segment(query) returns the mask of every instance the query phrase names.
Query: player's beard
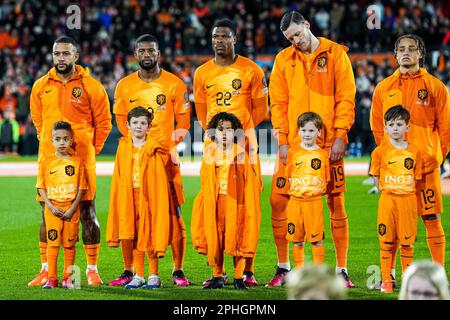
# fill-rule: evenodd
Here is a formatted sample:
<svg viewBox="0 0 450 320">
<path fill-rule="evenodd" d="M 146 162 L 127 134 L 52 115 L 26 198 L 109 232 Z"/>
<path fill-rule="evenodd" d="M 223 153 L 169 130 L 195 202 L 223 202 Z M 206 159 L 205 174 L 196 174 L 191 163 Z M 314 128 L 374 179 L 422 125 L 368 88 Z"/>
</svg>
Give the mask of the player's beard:
<svg viewBox="0 0 450 320">
<path fill-rule="evenodd" d="M 55 67 L 58 73 L 63 74 L 67 74 L 71 72 L 73 68 L 74 64 L 72 62 L 71 64 L 67 64 L 65 68 L 63 69 L 59 69 L 56 64 Z"/>
<path fill-rule="evenodd" d="M 146 65 L 143 61 L 139 61 L 139 64 L 142 69 L 146 71 L 148 71 L 154 68 L 157 64 L 157 60 L 151 60 L 151 63 Z"/>
</svg>

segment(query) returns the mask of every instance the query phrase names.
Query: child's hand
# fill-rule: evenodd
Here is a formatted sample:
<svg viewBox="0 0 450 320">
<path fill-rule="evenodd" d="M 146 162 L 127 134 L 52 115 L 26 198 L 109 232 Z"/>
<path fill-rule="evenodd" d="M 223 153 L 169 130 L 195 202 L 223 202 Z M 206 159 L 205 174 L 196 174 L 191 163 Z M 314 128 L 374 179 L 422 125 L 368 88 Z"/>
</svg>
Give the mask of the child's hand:
<svg viewBox="0 0 450 320">
<path fill-rule="evenodd" d="M 61 210 L 61 209 L 53 205 L 48 207 L 50 211 L 54 215 L 58 217 L 62 217 L 64 213 L 65 212 Z"/>
<path fill-rule="evenodd" d="M 71 208 L 68 209 L 61 217 L 62 220 L 65 221 L 70 221 L 72 217 L 75 212 L 75 209 L 71 207 Z"/>
</svg>

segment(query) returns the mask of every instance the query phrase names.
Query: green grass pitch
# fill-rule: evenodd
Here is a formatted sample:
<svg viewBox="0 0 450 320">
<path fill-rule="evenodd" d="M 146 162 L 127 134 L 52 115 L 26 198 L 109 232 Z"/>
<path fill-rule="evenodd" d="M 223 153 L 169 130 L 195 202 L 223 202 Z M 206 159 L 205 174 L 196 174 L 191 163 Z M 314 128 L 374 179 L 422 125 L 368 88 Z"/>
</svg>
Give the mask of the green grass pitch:
<svg viewBox="0 0 450 320">
<path fill-rule="evenodd" d="M 190 219 L 193 200 L 199 189 L 199 177 L 183 177 L 186 201 L 182 208 L 184 220 L 187 228 L 188 237 L 184 268 L 187 276 L 193 283 L 191 287 L 183 288 L 175 287 L 171 281 L 172 260 L 170 246 L 165 258 L 160 261 L 160 273 L 163 283 L 163 290 L 140 290 L 130 291 L 120 288 L 113 288 L 105 285 L 93 288 L 87 286 L 84 272 L 86 265 L 85 253 L 80 241 L 77 246 L 76 265 L 80 266 L 82 273 L 80 290 L 65 290 L 61 289 L 45 290 L 39 287 L 29 288 L 27 284 L 39 270 L 40 266 L 38 244 L 39 238 L 40 210 L 38 204 L 34 201 L 35 189 L 35 177 L 0 177 L 2 197 L 0 204 L 0 262 L 0 300 L 19 299 L 80 299 L 84 300 L 95 299 L 105 300 L 112 299 L 161 299 L 172 300 L 176 299 L 199 300 L 209 299 L 264 300 L 286 299 L 286 288 L 267 288 L 260 286 L 243 292 L 234 290 L 231 284 L 221 290 L 203 291 L 200 284 L 213 273 L 211 268 L 207 267 L 205 256 L 197 254 L 192 245 L 190 237 Z M 376 212 L 378 195 L 367 195 L 368 187 L 361 184 L 364 177 L 347 177 L 346 205 L 350 228 L 350 239 L 348 265 L 350 276 L 358 288 L 349 290 L 349 299 L 397 299 L 398 293 L 388 294 L 367 290 L 366 283 L 371 274 L 367 274 L 368 266 L 379 264 L 379 249 L 376 227 Z M 261 197 L 263 213 L 255 270 L 256 279 L 262 284 L 270 280 L 274 273 L 277 259 L 271 228 L 269 196 L 271 177 L 264 177 L 265 189 Z M 98 191 L 96 203 L 98 219 L 101 225 L 102 237 L 99 266 L 100 274 L 105 284 L 121 274 L 122 268 L 121 249 L 111 249 L 107 247 L 104 239 L 108 209 L 110 177 L 98 177 Z M 419 221 L 418 238 L 415 247 L 415 259 L 429 258 L 423 223 Z M 327 208 L 325 212 L 326 230 L 326 263 L 335 267 L 335 258 L 329 224 L 329 214 Z M 226 268 L 232 280 L 232 257 L 226 257 Z M 450 218 L 444 213 L 442 222 L 446 231 L 450 230 Z M 307 262 L 311 260 L 311 248 L 308 243 L 305 252 Z M 450 197 L 444 197 L 444 208 L 450 208 Z M 398 256 L 397 276 L 400 280 L 401 268 Z M 59 275 L 62 269 L 62 249 L 59 258 Z"/>
</svg>

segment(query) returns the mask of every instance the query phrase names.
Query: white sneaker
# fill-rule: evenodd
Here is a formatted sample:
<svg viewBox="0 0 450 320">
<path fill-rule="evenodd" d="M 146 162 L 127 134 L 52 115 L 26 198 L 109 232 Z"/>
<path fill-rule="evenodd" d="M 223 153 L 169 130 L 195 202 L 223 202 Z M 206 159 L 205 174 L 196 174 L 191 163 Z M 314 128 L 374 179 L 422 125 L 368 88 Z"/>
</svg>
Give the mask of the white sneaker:
<svg viewBox="0 0 450 320">
<path fill-rule="evenodd" d="M 375 183 L 373 177 L 369 177 L 367 178 L 364 180 L 363 180 L 362 184 L 365 185 L 374 185 Z"/>
<path fill-rule="evenodd" d="M 143 287 L 146 283 L 144 278 L 137 276 L 139 275 L 134 275 L 133 279 L 125 286 L 125 289 L 137 289 Z"/>
<path fill-rule="evenodd" d="M 149 275 L 147 285 L 144 287 L 147 289 L 157 289 L 162 287 L 162 285 L 160 277 L 157 275 L 154 274 L 150 276 Z"/>
<path fill-rule="evenodd" d="M 378 188 L 376 187 L 378 186 L 373 186 L 368 192 L 368 194 L 379 194 L 380 192 Z"/>
</svg>

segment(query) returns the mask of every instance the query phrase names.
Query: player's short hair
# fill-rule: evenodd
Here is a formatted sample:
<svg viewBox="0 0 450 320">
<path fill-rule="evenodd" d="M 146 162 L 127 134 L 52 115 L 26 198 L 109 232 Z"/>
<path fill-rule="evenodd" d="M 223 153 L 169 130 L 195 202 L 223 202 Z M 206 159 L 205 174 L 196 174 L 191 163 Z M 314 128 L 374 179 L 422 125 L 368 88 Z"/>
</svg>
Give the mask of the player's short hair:
<svg viewBox="0 0 450 320">
<path fill-rule="evenodd" d="M 226 27 L 230 29 L 235 37 L 237 36 L 237 31 L 236 26 L 230 19 L 224 18 L 223 19 L 217 20 L 214 24 L 211 29 L 212 30 L 217 27 Z"/>
<path fill-rule="evenodd" d="M 78 52 L 78 45 L 76 41 L 71 37 L 69 36 L 64 35 L 59 37 L 54 41 L 54 44 L 61 43 L 72 44 L 76 51 Z"/>
<path fill-rule="evenodd" d="M 425 44 L 423 40 L 420 36 L 413 34 L 408 34 L 400 36 L 396 41 L 395 44 L 394 54 L 396 55 L 398 50 L 398 46 L 399 46 L 401 40 L 406 38 L 407 39 L 411 39 L 415 41 L 418 49 L 422 56 L 419 60 L 419 67 L 423 67 L 426 55 L 426 49 Z"/>
<path fill-rule="evenodd" d="M 69 123 L 65 121 L 58 121 L 54 123 L 52 129 L 53 131 L 60 130 L 65 130 L 69 132 L 73 137 L 73 130 L 70 124 L 71 123 Z"/>
<path fill-rule="evenodd" d="M 215 131 L 221 122 L 225 121 L 229 121 L 230 122 L 235 133 L 235 142 L 237 142 L 238 138 L 240 138 L 239 134 L 242 133 L 243 135 L 243 127 L 241 122 L 234 114 L 227 112 L 220 112 L 218 113 L 212 117 L 207 126 L 207 131 L 212 141 L 214 141 L 215 133 Z"/>
<path fill-rule="evenodd" d="M 292 23 L 298 24 L 302 24 L 306 21 L 304 17 L 300 12 L 296 11 L 290 11 L 283 14 L 280 24 L 280 30 L 283 32 L 287 30 Z"/>
<path fill-rule="evenodd" d="M 384 115 L 384 118 L 385 122 L 391 121 L 394 120 L 404 120 L 408 125 L 410 118 L 410 114 L 408 110 L 402 105 L 398 104 L 388 109 Z"/>
<path fill-rule="evenodd" d="M 158 40 L 155 36 L 148 34 L 144 34 L 140 36 L 136 39 L 136 40 L 134 44 L 134 50 L 136 50 L 138 44 L 143 42 L 147 42 L 154 43 L 156 44 L 157 48 L 159 48 L 159 44 Z"/>
<path fill-rule="evenodd" d="M 131 119 L 143 116 L 147 117 L 148 121 L 148 122 L 150 125 L 154 118 L 154 112 L 153 108 L 149 107 L 150 108 L 146 108 L 142 106 L 137 106 L 129 111 L 127 115 L 127 120 L 129 124 L 131 120 Z"/>
<path fill-rule="evenodd" d="M 305 295 L 313 289 L 322 293 L 331 300 L 346 300 L 347 291 L 344 279 L 328 266 L 323 264 L 319 265 L 310 264 L 306 264 L 302 269 L 296 268 L 289 272 L 286 277 L 287 294 L 289 300 L 302 300 Z"/>
<path fill-rule="evenodd" d="M 303 127 L 309 122 L 313 122 L 313 123 L 318 130 L 321 130 L 323 126 L 323 121 L 322 119 L 317 113 L 313 112 L 305 112 L 300 115 L 297 120 L 297 125 L 299 129 Z"/>
</svg>

